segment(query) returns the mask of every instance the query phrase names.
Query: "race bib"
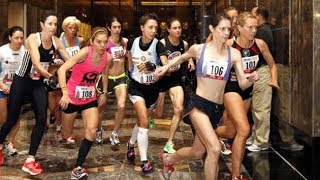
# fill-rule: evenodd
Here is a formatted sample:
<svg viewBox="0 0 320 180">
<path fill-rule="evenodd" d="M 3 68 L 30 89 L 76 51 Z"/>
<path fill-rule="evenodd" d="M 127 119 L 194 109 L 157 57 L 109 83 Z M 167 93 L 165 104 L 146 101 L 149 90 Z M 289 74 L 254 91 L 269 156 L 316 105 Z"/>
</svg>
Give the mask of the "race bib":
<svg viewBox="0 0 320 180">
<path fill-rule="evenodd" d="M 41 76 L 41 75 L 40 73 L 36 71 L 35 67 L 32 65 L 31 70 L 30 76 L 32 79 L 33 80 L 39 80 Z M 49 66 L 49 62 L 40 62 L 40 65 L 44 67 L 44 69 L 48 71 Z"/>
<path fill-rule="evenodd" d="M 244 73 L 249 74 L 253 72 L 256 68 L 259 61 L 259 56 L 257 55 L 249 57 L 244 57 L 242 58 L 243 64 Z"/>
<path fill-rule="evenodd" d="M 76 90 L 75 97 L 77 99 L 85 100 L 91 98 L 95 96 L 95 90 L 94 86 L 76 86 Z"/>
<path fill-rule="evenodd" d="M 151 84 L 156 82 L 156 79 L 153 73 L 142 73 L 140 77 L 140 83 L 143 84 Z"/>
<path fill-rule="evenodd" d="M 15 74 L 15 71 L 17 70 L 13 69 L 7 69 L 5 70 L 4 71 L 4 78 L 3 80 L 4 84 L 8 85 L 9 86 L 12 84 L 13 78 Z"/>
<path fill-rule="evenodd" d="M 118 56 L 122 57 L 126 54 L 126 50 L 121 46 L 117 47 L 111 47 L 111 49 L 110 49 L 113 59 L 113 61 L 120 61 L 120 58 L 115 55 L 118 54 Z"/>
<path fill-rule="evenodd" d="M 216 79 L 222 80 L 224 77 L 226 73 L 228 65 L 228 62 L 224 61 L 217 61 L 211 60 L 206 62 L 203 68 L 204 74 L 206 76 L 211 78 Z"/>
<path fill-rule="evenodd" d="M 177 57 L 181 55 L 181 52 L 180 51 L 176 51 L 174 52 L 169 55 L 168 56 L 168 61 L 172 61 L 175 57 Z M 180 64 L 173 67 L 170 68 L 170 69 L 172 72 L 177 71 L 180 69 L 180 65 Z"/>
<path fill-rule="evenodd" d="M 72 46 L 74 47 L 70 47 L 66 48 L 67 53 L 68 51 L 69 56 L 73 56 L 80 51 L 80 47 L 78 46 Z"/>
</svg>

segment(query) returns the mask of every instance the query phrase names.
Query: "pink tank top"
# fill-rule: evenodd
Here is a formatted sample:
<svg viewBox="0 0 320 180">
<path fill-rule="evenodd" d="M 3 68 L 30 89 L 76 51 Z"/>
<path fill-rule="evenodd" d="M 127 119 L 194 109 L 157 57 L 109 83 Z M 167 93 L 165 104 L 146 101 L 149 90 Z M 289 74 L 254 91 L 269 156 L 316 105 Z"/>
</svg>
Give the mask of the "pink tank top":
<svg viewBox="0 0 320 180">
<path fill-rule="evenodd" d="M 126 47 L 124 45 L 116 46 L 109 38 L 108 43 L 108 47 L 107 52 L 112 55 L 113 59 L 113 61 L 120 61 L 120 59 L 115 56 L 116 51 L 117 52 L 121 55 L 119 56 L 122 57 L 126 55 Z"/>
<path fill-rule="evenodd" d="M 101 63 L 97 66 L 93 65 L 92 62 L 93 47 L 89 45 L 89 52 L 86 58 L 83 62 L 77 64 L 73 67 L 73 71 L 67 85 L 69 96 L 72 102 L 70 103 L 77 105 L 81 105 L 89 103 L 93 101 L 97 100 L 96 95 L 95 83 L 96 83 L 98 75 L 101 74 L 107 64 L 107 54 L 106 50 L 102 56 L 102 60 Z"/>
</svg>

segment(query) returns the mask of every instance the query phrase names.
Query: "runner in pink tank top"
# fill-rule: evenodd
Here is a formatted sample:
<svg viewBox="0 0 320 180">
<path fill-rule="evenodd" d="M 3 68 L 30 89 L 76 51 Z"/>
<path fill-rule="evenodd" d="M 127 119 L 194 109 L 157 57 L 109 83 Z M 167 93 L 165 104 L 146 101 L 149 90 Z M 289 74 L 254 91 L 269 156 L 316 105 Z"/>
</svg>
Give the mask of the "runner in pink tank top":
<svg viewBox="0 0 320 180">
<path fill-rule="evenodd" d="M 98 66 L 94 65 L 92 61 L 93 46 L 89 46 L 89 52 L 86 58 L 83 62 L 77 64 L 73 67 L 73 71 L 71 76 L 67 84 L 67 88 L 69 96 L 70 99 L 72 104 L 79 105 L 87 104 L 88 103 L 97 100 L 96 96 L 95 87 L 96 80 L 98 75 L 101 74 L 105 67 L 107 63 L 107 54 L 106 50 L 102 56 L 102 60 Z"/>
<path fill-rule="evenodd" d="M 96 27 L 93 31 L 90 41 L 91 46 L 83 48 L 58 69 L 59 82 L 63 95 L 59 103 L 62 110 L 63 110 L 62 127 L 62 135 L 69 142 L 75 139 L 69 136 L 71 136 L 75 118 L 78 112 L 80 111 L 85 125 L 84 136 L 85 136 L 80 146 L 77 160 L 71 173 L 71 179 L 85 179 L 88 175 L 86 170 L 82 166 L 91 147 L 94 139 L 99 120 L 99 115 L 98 106 L 100 107 L 104 105 L 106 101 L 106 96 L 108 83 L 107 79 L 109 68 L 109 63 L 107 63 L 107 57 L 111 59 L 107 52 L 108 32 L 106 28 Z M 100 73 L 102 77 L 103 94 L 99 96 L 99 99 L 97 100 L 95 84 Z M 73 67 L 73 71 L 67 85 L 66 82 L 66 72 Z"/>
</svg>

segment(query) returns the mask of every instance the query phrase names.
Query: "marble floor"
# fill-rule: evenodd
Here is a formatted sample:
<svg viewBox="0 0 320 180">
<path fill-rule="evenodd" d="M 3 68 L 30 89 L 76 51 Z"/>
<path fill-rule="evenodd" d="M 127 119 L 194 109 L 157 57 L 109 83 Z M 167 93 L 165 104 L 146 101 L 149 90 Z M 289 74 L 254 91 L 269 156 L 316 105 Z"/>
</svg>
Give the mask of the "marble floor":
<svg viewBox="0 0 320 180">
<path fill-rule="evenodd" d="M 134 164 L 129 163 L 126 158 L 126 142 L 130 137 L 132 128 L 135 123 L 135 118 L 131 117 L 124 120 L 121 131 L 120 137 L 121 145 L 116 147 L 111 146 L 108 139 L 109 134 L 113 127 L 113 122 L 108 118 L 103 118 L 104 142 L 102 145 L 94 144 L 83 166 L 89 170 L 89 179 L 118 179 L 122 180 L 143 179 L 162 179 L 161 174 L 162 163 L 160 161 L 158 156 L 162 149 L 166 141 L 169 132 L 170 124 L 170 119 L 155 119 L 155 127 L 149 131 L 149 139 L 148 158 L 153 164 L 156 170 L 151 174 L 147 175 L 141 174 L 139 157 L 137 157 Z M 29 111 L 21 115 L 21 127 L 17 139 L 17 147 L 20 151 L 18 155 L 12 157 L 6 156 L 4 165 L 0 167 L 0 180 L 33 179 L 69 179 L 71 170 L 76 160 L 79 146 L 83 137 L 83 127 L 81 118 L 76 121 L 74 130 L 76 139 L 76 145 L 68 145 L 55 141 L 55 128 L 49 129 L 48 134 L 44 135 L 42 142 L 37 155 L 37 161 L 40 162 L 44 170 L 42 174 L 35 176 L 31 176 L 21 170 L 22 165 L 27 155 L 28 151 L 31 131 L 34 122 L 33 117 L 33 113 Z M 243 174 L 249 179 L 260 180 L 279 179 L 285 179 L 296 180 L 305 179 L 303 175 L 299 173 L 284 160 L 279 155 L 272 147 L 267 151 L 256 153 L 250 153 L 246 152 L 242 168 Z M 203 179 L 203 160 L 185 161 L 174 165 L 175 169 L 171 179 L 196 180 Z M 193 137 L 192 132 L 189 126 L 181 122 L 175 137 L 176 148 L 192 145 Z M 231 163 L 230 156 L 221 156 L 219 163 L 219 179 L 223 180 L 227 180 L 231 179 L 230 174 Z M 137 155 L 139 149 L 135 148 Z M 109 114 L 103 117 L 110 116 Z"/>
</svg>

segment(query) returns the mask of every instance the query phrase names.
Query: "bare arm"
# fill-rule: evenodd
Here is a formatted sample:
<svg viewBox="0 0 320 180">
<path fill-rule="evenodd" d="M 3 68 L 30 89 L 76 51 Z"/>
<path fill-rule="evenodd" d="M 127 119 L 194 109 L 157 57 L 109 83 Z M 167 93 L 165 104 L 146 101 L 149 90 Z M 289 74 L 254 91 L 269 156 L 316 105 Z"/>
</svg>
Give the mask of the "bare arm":
<svg viewBox="0 0 320 180">
<path fill-rule="evenodd" d="M 189 71 L 191 71 L 195 70 L 195 65 L 193 59 L 194 58 L 189 58 L 188 61 L 188 67 Z M 188 43 L 185 41 L 183 41 L 184 45 L 185 52 L 186 51 L 188 51 L 189 47 Z"/>
<path fill-rule="evenodd" d="M 70 57 L 66 50 L 65 49 L 65 48 L 62 43 L 60 39 L 56 37 L 54 37 L 55 39 L 56 47 L 59 52 L 60 55 L 64 61 L 68 60 Z"/>
<path fill-rule="evenodd" d="M 101 75 L 102 75 L 102 79 L 103 93 L 104 94 L 100 95 L 98 102 L 98 106 L 100 107 L 104 105 L 105 105 L 107 98 L 107 94 L 108 80 L 109 66 L 110 68 L 109 62 L 111 61 L 108 61 L 108 62 Z M 107 57 L 108 55 L 108 59 L 110 59 L 109 55 L 110 56 L 111 56 L 108 52 Z"/>
<path fill-rule="evenodd" d="M 29 51 L 32 63 L 36 70 L 38 72 L 43 76 L 46 78 L 48 78 L 52 76 L 40 63 L 40 54 L 38 49 L 39 47 L 38 40 L 36 36 L 36 34 L 31 34 L 26 40 L 26 47 L 28 50 Z"/>
<path fill-rule="evenodd" d="M 270 69 L 271 77 L 272 78 L 270 83 L 268 84 L 272 87 L 279 88 L 278 81 L 278 73 L 277 66 L 273 58 L 267 45 L 264 41 L 260 39 L 256 39 L 256 42 L 262 54 L 268 65 Z"/>
<path fill-rule="evenodd" d="M 185 61 L 189 60 L 191 58 L 197 58 L 197 48 L 198 50 L 200 45 L 193 45 L 189 50 L 180 56 L 177 57 L 173 59 L 173 60 L 169 62 L 165 65 L 156 69 L 155 74 L 158 77 L 163 75 L 168 69 L 184 62 Z"/>
<path fill-rule="evenodd" d="M 132 56 L 130 51 L 127 51 L 128 67 L 128 71 L 130 71 L 132 66 Z"/>
</svg>

